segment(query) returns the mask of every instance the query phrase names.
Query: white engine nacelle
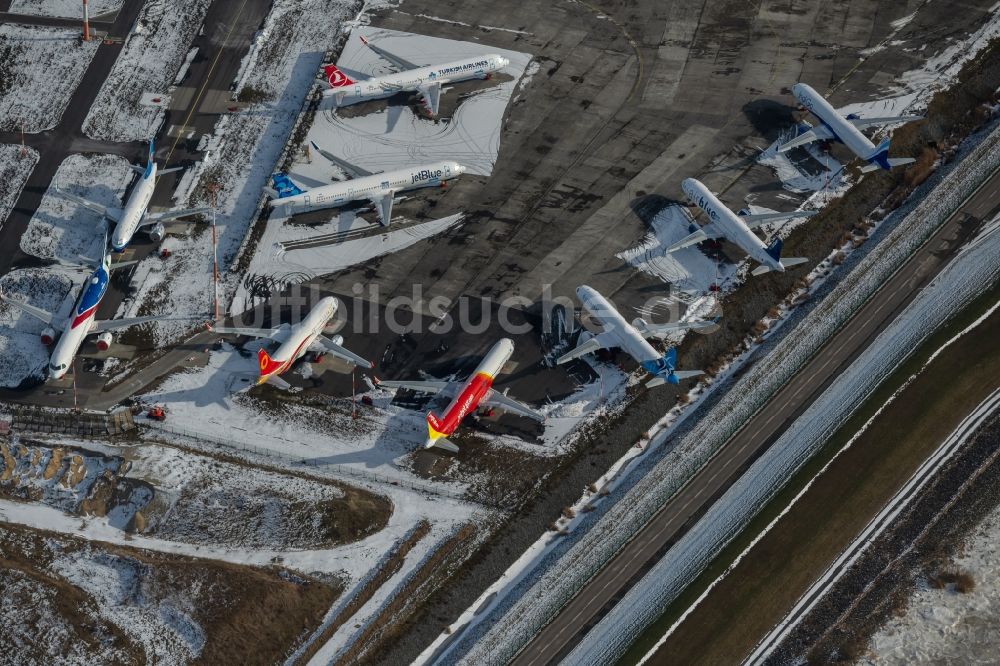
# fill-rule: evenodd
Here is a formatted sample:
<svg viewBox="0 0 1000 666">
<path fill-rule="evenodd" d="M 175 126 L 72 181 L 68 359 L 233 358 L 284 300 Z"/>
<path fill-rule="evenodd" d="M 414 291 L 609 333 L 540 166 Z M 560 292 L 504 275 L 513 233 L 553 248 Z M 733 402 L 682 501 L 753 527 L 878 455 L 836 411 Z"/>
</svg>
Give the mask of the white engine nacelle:
<svg viewBox="0 0 1000 666">
<path fill-rule="evenodd" d="M 110 347 L 113 341 L 113 337 L 112 332 L 106 331 L 97 336 L 96 343 L 97 347 L 99 351 L 107 351 Z"/>
<path fill-rule="evenodd" d="M 54 329 L 50 327 L 45 327 L 40 334 L 40 338 L 43 345 L 48 346 L 52 345 L 55 340 L 55 333 Z"/>
<path fill-rule="evenodd" d="M 632 321 L 632 326 L 640 331 L 646 328 L 647 322 L 643 318 L 639 317 Z"/>
<path fill-rule="evenodd" d="M 342 345 L 342 344 L 344 340 L 343 336 L 339 335 L 336 335 L 331 338 L 330 337 L 331 343 L 332 342 L 337 345 Z"/>
<path fill-rule="evenodd" d="M 163 240 L 166 234 L 165 226 L 161 223 L 157 223 L 157 224 L 149 228 L 148 234 L 151 240 L 155 242 L 159 242 Z"/>
</svg>

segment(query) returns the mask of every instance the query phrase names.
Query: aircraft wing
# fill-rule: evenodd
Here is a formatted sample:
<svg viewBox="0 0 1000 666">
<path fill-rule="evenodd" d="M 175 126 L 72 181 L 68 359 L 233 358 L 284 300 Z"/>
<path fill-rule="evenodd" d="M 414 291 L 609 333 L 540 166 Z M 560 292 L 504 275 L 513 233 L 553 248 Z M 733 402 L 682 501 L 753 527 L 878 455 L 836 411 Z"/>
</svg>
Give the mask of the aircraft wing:
<svg viewBox="0 0 1000 666">
<path fill-rule="evenodd" d="M 605 331 L 591 338 L 580 344 L 574 349 L 567 353 L 557 359 L 556 364 L 560 365 L 569 361 L 599 350 L 619 346 L 617 338 L 612 331 Z"/>
<path fill-rule="evenodd" d="M 365 37 L 361 36 L 360 39 L 367 47 L 402 70 L 410 70 L 419 68 L 421 66 L 393 54 L 381 48 L 370 43 Z"/>
<path fill-rule="evenodd" d="M 422 381 L 418 380 L 404 381 L 383 381 L 376 378 L 374 382 L 377 387 L 390 388 L 405 389 L 425 393 L 435 394 L 443 391 L 448 388 L 450 382 L 440 381 Z"/>
<path fill-rule="evenodd" d="M 809 130 L 799 135 L 793 139 L 781 145 L 777 148 L 777 152 L 782 153 L 786 152 L 795 148 L 803 146 L 816 141 L 832 140 L 834 136 L 824 125 L 820 125 Z"/>
<path fill-rule="evenodd" d="M 281 328 L 267 329 L 244 327 L 227 327 L 211 326 L 210 330 L 218 334 L 228 334 L 258 338 L 274 338 Z"/>
<path fill-rule="evenodd" d="M 125 328 L 138 324 L 145 323 L 152 321 L 162 321 L 169 318 L 165 318 L 161 316 L 147 316 L 138 318 L 94 321 L 91 327 L 90 333 L 97 333 Z"/>
<path fill-rule="evenodd" d="M 759 214 L 741 215 L 740 219 L 746 223 L 748 227 L 755 228 L 763 223 L 770 222 L 780 221 L 802 217 L 810 217 L 817 214 L 820 211 L 793 211 L 785 213 L 769 213 Z"/>
<path fill-rule="evenodd" d="M 860 118 L 853 118 L 849 120 L 856 128 L 860 130 L 875 126 L 909 122 L 917 120 L 922 120 L 924 116 L 911 115 L 913 116 L 880 117 Z"/>
<path fill-rule="evenodd" d="M 442 87 L 440 82 L 421 83 L 417 88 L 418 93 L 421 95 L 424 106 L 431 116 L 436 116 L 439 108 L 439 103 Z"/>
<path fill-rule="evenodd" d="M 209 207 L 182 209 L 152 213 L 148 213 L 143 219 L 138 227 L 150 226 L 164 221 L 171 220 L 192 215 L 207 213 L 213 210 Z"/>
<path fill-rule="evenodd" d="M 4 294 L 0 293 L 0 299 L 9 304 L 19 309 L 28 314 L 33 316 L 47 324 L 52 325 L 54 317 L 54 314 L 40 308 L 35 307 L 16 299 L 10 297 Z"/>
<path fill-rule="evenodd" d="M 705 241 L 722 237 L 722 235 L 714 231 L 710 225 L 705 225 L 689 235 L 666 248 L 665 253 L 668 254 L 676 251 Z"/>
<path fill-rule="evenodd" d="M 122 209 L 114 207 L 107 207 L 79 196 L 58 188 L 53 188 L 53 191 L 62 197 L 101 215 L 117 223 L 120 220 Z"/>
<path fill-rule="evenodd" d="M 703 320 L 687 322 L 676 322 L 660 324 L 653 324 L 640 320 L 633 324 L 640 334 L 646 338 L 661 338 L 675 332 L 686 330 L 695 330 L 708 328 L 717 324 L 712 320 Z"/>
<path fill-rule="evenodd" d="M 390 191 L 378 198 L 371 198 L 370 201 L 375 206 L 381 226 L 389 226 L 391 221 L 391 214 L 393 205 L 394 195 L 394 191 Z"/>
<path fill-rule="evenodd" d="M 314 150 L 329 161 L 343 170 L 351 178 L 359 178 L 374 175 L 373 173 L 355 165 L 319 147 L 316 143 L 311 141 L 310 143 Z"/>
<path fill-rule="evenodd" d="M 337 357 L 363 368 L 373 368 L 374 364 L 370 361 L 348 350 L 322 335 L 320 335 L 315 339 L 322 347 L 325 351 L 330 353 Z"/>
<path fill-rule="evenodd" d="M 491 389 L 485 398 L 482 403 L 484 406 L 497 408 L 507 412 L 533 419 L 541 422 L 545 422 L 545 416 L 526 405 L 509 397 L 504 393 Z"/>
</svg>

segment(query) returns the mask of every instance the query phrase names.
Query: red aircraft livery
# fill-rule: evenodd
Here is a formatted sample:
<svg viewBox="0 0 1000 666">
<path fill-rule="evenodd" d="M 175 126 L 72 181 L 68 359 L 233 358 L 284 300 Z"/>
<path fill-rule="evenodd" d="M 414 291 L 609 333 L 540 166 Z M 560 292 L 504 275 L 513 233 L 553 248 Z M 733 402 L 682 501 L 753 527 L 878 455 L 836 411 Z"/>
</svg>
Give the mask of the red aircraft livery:
<svg viewBox="0 0 1000 666">
<path fill-rule="evenodd" d="M 459 449 L 447 439 L 458 427 L 464 418 L 480 406 L 493 407 L 543 422 L 546 417 L 535 410 L 492 389 L 492 383 L 512 355 L 514 348 L 511 339 L 503 338 L 496 343 L 484 357 L 470 377 L 461 384 L 431 381 L 392 381 L 378 382 L 379 386 L 390 388 L 402 388 L 429 393 L 457 391 L 454 397 L 439 417 L 432 412 L 427 413 L 428 438 L 424 446 L 428 448 L 435 446 L 455 453 Z"/>
</svg>

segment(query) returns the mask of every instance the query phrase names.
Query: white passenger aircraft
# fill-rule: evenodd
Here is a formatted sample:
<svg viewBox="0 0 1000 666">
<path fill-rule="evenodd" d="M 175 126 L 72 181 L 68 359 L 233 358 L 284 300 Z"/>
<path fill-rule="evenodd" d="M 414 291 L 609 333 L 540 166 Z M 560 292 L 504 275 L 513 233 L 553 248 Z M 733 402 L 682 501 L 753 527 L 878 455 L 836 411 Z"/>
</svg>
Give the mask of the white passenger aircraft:
<svg viewBox="0 0 1000 666">
<path fill-rule="evenodd" d="M 116 267 L 111 264 L 110 254 L 105 252 L 103 259 L 83 286 L 77 301 L 50 356 L 48 378 L 55 380 L 62 378 L 67 372 L 87 336 L 97 334 L 97 346 L 100 351 L 106 351 L 114 341 L 111 331 L 154 320 L 163 320 L 163 316 L 149 316 L 139 318 L 97 321 L 96 312 L 107 290 L 111 271 Z M 56 341 L 55 314 L 0 293 L 0 299 L 9 304 L 44 322 L 47 326 L 41 333 L 41 342 L 47 346 Z"/>
<path fill-rule="evenodd" d="M 377 173 L 369 172 L 338 157 L 311 142 L 313 149 L 340 168 L 349 176 L 349 180 L 309 189 L 300 188 L 286 174 L 274 174 L 272 178 L 273 188 L 267 188 L 266 193 L 270 196 L 269 205 L 274 208 L 283 207 L 288 215 L 322 208 L 339 207 L 354 201 L 368 201 L 375 207 L 380 223 L 384 226 L 390 225 L 393 202 L 398 192 L 429 187 L 446 187 L 447 181 L 463 174 L 467 168 L 453 161 L 436 162 L 425 166 Z"/>
<path fill-rule="evenodd" d="M 366 368 L 375 367 L 371 362 L 341 346 L 342 336 L 327 337 L 322 333 L 338 310 L 338 300 L 333 297 L 325 297 L 319 301 L 298 325 L 283 324 L 273 329 L 211 326 L 211 330 L 220 334 L 232 334 L 260 338 L 268 338 L 280 342 L 279 346 L 271 356 L 262 348 L 258 350 L 259 375 L 256 385 L 269 383 L 283 390 L 291 390 L 291 385 L 279 377 L 307 352 L 312 352 L 320 356 L 329 353 L 354 365 Z"/>
<path fill-rule="evenodd" d="M 795 211 L 788 213 L 771 213 L 752 215 L 736 215 L 717 198 L 706 186 L 696 179 L 687 177 L 682 183 L 682 188 L 688 198 L 704 211 L 711 221 L 703 226 L 691 225 L 695 230 L 689 235 L 668 247 L 665 253 L 670 253 L 686 247 L 712 239 L 725 238 L 736 244 L 761 265 L 751 271 L 754 276 L 773 270 L 783 272 L 786 268 L 806 262 L 807 258 L 781 258 L 782 240 L 777 237 L 770 245 L 766 245 L 752 232 L 752 228 L 763 223 L 815 215 L 817 211 Z"/>
<path fill-rule="evenodd" d="M 602 328 L 602 332 L 579 345 L 573 350 L 557 359 L 556 364 L 562 364 L 600 349 L 621 348 L 654 377 L 645 386 L 653 387 L 668 383 L 676 385 L 680 380 L 702 374 L 702 370 L 676 371 L 677 351 L 672 347 L 663 355 L 659 354 L 646 338 L 660 338 L 678 331 L 705 328 L 715 325 L 715 321 L 680 322 L 664 324 L 651 324 L 638 317 L 630 325 L 613 305 L 598 292 L 589 286 L 583 285 L 577 288 L 576 293 L 584 307 Z"/>
<path fill-rule="evenodd" d="M 821 124 L 810 129 L 778 147 L 778 152 L 784 152 L 815 141 L 825 141 L 834 140 L 844 144 L 856 155 L 870 163 L 860 170 L 865 173 L 881 168 L 885 170 L 914 162 L 915 158 L 889 158 L 890 137 L 883 139 L 877 147 L 859 130 L 874 126 L 920 120 L 923 116 L 905 116 L 860 118 L 853 114 L 843 116 L 834 109 L 828 101 L 807 84 L 797 82 L 792 89 L 793 94 L 802 106 L 818 118 Z"/>
<path fill-rule="evenodd" d="M 418 93 L 424 107 L 432 117 L 438 114 L 440 96 L 444 85 L 474 79 L 488 79 L 491 74 L 504 68 L 509 64 L 509 60 L 497 54 L 488 54 L 442 64 L 425 66 L 413 63 L 372 44 L 362 36 L 361 41 L 376 53 L 387 60 L 401 71 L 395 73 L 356 81 L 332 64 L 324 65 L 323 69 L 331 88 L 322 94 L 333 97 L 337 106 L 344 106 L 364 101 L 389 97 L 401 91 Z"/>
<path fill-rule="evenodd" d="M 130 168 L 140 176 L 123 208 L 108 207 L 59 189 L 55 189 L 56 194 L 96 212 L 116 224 L 111 237 L 111 246 L 116 253 L 126 249 L 138 229 L 147 228 L 147 233 L 153 241 L 162 240 L 166 232 L 163 222 L 186 216 L 209 212 L 212 208 L 196 208 L 150 213 L 147 209 L 154 192 L 157 176 L 184 169 L 181 167 L 159 170 L 154 160 L 154 142 L 150 140 L 149 147 L 148 160 L 145 167 L 130 164 Z"/>
</svg>

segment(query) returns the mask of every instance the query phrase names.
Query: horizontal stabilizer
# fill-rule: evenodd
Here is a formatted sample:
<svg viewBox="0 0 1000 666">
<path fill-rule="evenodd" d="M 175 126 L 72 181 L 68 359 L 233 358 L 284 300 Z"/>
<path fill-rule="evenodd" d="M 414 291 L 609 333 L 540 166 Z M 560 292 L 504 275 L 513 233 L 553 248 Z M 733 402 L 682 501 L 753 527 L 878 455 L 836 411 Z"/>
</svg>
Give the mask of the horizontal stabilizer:
<svg viewBox="0 0 1000 666">
<path fill-rule="evenodd" d="M 187 167 L 181 166 L 177 167 L 173 167 L 165 169 L 158 170 L 156 175 L 163 175 L 167 174 L 182 171 Z"/>
<path fill-rule="evenodd" d="M 782 265 L 787 268 L 805 263 L 808 261 L 808 258 L 800 257 L 785 257 L 780 260 Z"/>
<path fill-rule="evenodd" d="M 439 437 L 441 438 L 429 439 L 425 445 L 425 448 L 438 448 L 456 454 L 460 451 L 459 447 L 453 443 L 448 439 L 444 437 Z"/>
<path fill-rule="evenodd" d="M 688 370 L 684 371 L 676 371 L 672 374 L 679 380 L 683 380 L 689 378 L 699 376 L 705 373 L 701 370 Z"/>
<path fill-rule="evenodd" d="M 272 374 L 266 378 L 266 383 L 270 384 L 275 387 L 285 391 L 291 391 L 292 387 L 289 383 L 276 374 Z"/>
</svg>

